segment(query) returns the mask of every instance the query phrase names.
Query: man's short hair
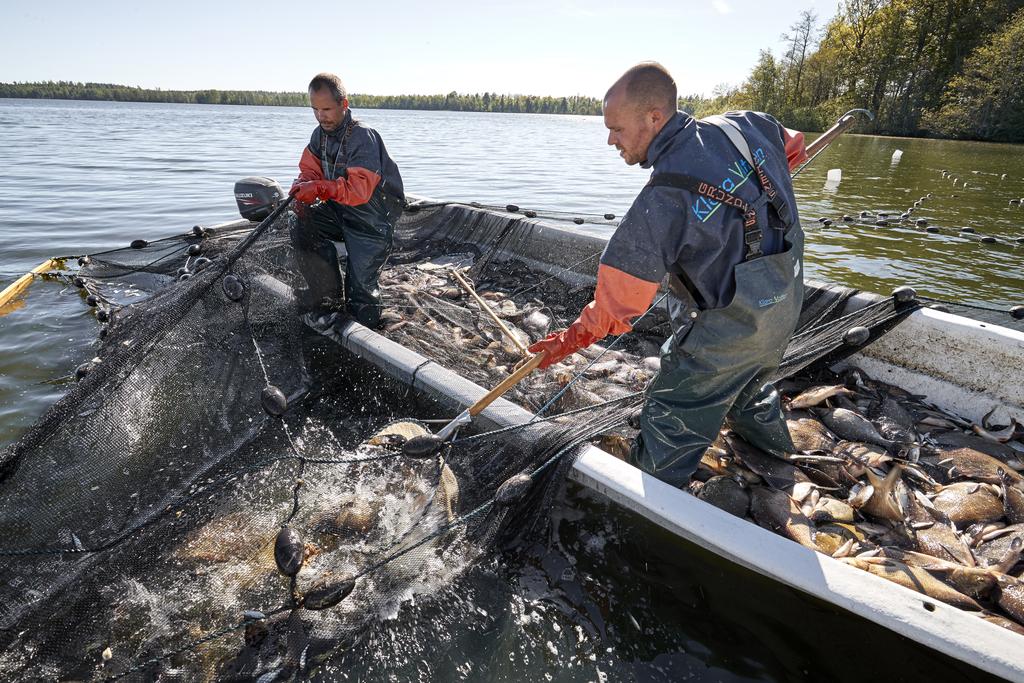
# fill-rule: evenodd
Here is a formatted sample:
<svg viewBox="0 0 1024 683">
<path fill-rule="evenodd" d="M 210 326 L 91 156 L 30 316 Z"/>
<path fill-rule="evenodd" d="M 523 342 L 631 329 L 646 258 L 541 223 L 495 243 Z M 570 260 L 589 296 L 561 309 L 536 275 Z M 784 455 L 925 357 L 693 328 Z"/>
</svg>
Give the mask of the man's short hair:
<svg viewBox="0 0 1024 683">
<path fill-rule="evenodd" d="M 343 83 L 339 77 L 332 73 L 323 72 L 316 75 L 310 82 L 308 88 L 308 92 L 319 92 L 325 88 L 328 89 L 335 101 L 340 104 L 347 98 L 347 92 Z"/>
<path fill-rule="evenodd" d="M 647 110 L 657 109 L 667 114 L 673 113 L 678 109 L 677 94 L 677 88 L 674 79 L 664 66 L 657 62 L 651 61 L 637 64 L 628 70 L 612 87 L 609 93 L 618 87 L 622 87 L 628 100 L 634 104 Z"/>
</svg>

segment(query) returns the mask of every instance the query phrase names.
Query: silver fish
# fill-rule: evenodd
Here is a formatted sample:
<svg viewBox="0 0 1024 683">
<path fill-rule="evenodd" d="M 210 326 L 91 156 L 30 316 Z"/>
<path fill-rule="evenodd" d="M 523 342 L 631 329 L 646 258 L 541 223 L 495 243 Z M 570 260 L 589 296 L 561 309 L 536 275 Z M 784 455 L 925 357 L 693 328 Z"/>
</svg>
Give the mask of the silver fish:
<svg viewBox="0 0 1024 683">
<path fill-rule="evenodd" d="M 871 422 L 856 412 L 842 408 L 837 408 L 823 412 L 822 421 L 834 433 L 847 440 L 865 442 L 879 445 L 887 449 L 891 449 L 895 443 L 881 436 Z"/>
</svg>

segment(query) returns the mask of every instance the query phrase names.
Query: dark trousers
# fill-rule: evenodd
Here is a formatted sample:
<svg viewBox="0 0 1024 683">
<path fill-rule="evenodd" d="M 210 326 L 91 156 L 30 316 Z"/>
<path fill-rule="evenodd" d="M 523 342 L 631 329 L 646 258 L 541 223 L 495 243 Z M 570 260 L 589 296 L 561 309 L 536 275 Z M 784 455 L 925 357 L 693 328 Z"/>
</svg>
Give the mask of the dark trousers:
<svg viewBox="0 0 1024 683">
<path fill-rule="evenodd" d="M 307 282 L 312 301 L 344 297 L 350 315 L 366 326 L 374 328 L 379 325 L 381 310 L 379 276 L 392 250 L 394 227 L 401 214 L 401 207 L 389 206 L 378 192 L 367 203 L 359 206 L 346 206 L 332 201 L 310 206 L 296 203 L 296 219 L 291 230 L 291 238 L 300 270 Z M 332 241 L 344 241 L 348 256 L 343 281 L 340 274 L 337 253 Z"/>
<path fill-rule="evenodd" d="M 777 369 L 798 320 L 802 301 L 802 232 L 796 227 L 787 236 L 788 250 L 736 265 L 735 272 L 736 292 L 730 305 L 717 309 L 677 313 L 678 328 L 662 348 L 660 372 L 651 383 L 640 419 L 640 432 L 631 454 L 632 463 L 663 481 L 684 488 L 728 416 L 733 429 L 753 445 L 777 454 L 791 453 L 794 449 L 779 399 L 778 393 L 769 381 Z"/>
</svg>

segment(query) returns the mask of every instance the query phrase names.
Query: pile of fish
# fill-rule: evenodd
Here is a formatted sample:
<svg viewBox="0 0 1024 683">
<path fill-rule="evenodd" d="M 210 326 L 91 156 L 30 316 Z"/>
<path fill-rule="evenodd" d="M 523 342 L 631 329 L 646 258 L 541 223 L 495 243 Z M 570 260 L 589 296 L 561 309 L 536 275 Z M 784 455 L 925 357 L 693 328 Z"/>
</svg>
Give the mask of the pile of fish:
<svg viewBox="0 0 1024 683">
<path fill-rule="evenodd" d="M 846 370 L 841 377 L 825 371 L 810 377 L 787 379 L 780 383 L 796 452 L 780 459 L 752 446 L 727 430 L 705 456 L 692 489 L 698 497 L 813 549 L 938 600 L 976 613 L 982 618 L 1024 635 L 1024 566 L 1020 561 L 1024 537 L 1024 456 L 1024 427 L 1011 418 L 1002 426 L 991 424 L 992 411 L 979 426 L 943 412 L 918 397 L 868 377 L 859 370 Z"/>
<path fill-rule="evenodd" d="M 467 291 L 451 278 L 449 269 L 431 263 L 391 266 L 380 276 L 385 305 L 382 315 L 383 335 L 456 371 L 481 386 L 490 388 L 502 381 L 525 356 L 521 348 L 508 337 Z M 643 390 L 659 367 L 657 336 L 636 335 L 611 350 L 596 346 L 580 351 L 543 372 L 532 373 L 504 396 L 535 412 L 568 385 L 580 372 L 584 374 L 547 409 L 549 415 L 622 398 Z M 544 277 L 511 260 L 488 269 L 476 282 L 475 290 L 524 348 L 572 322 L 592 296 L 592 287 L 571 288 L 555 278 L 535 284 Z M 534 283 L 527 292 L 524 283 Z"/>
<path fill-rule="evenodd" d="M 1024 476 L 1024 427 L 1011 418 L 994 425 L 992 412 L 978 425 L 946 413 L 899 388 L 872 380 L 859 370 L 846 370 L 842 376 L 820 369 L 779 383 L 796 452 L 783 458 L 758 450 L 727 429 L 705 455 L 690 490 L 701 499 L 815 550 L 939 600 L 977 613 L 980 617 L 1024 635 Z M 522 352 L 441 266 L 407 264 L 388 268 L 381 280 L 387 304 L 383 334 L 487 388 L 500 382 L 523 357 Z M 570 357 L 545 372 L 535 372 L 505 396 L 525 407 L 537 410 L 582 371 L 583 375 L 549 410 L 550 415 L 641 392 L 658 369 L 658 346 L 666 331 L 655 328 L 651 332 L 630 334 L 613 351 L 597 345 Z M 477 279 L 477 292 L 525 345 L 571 322 L 592 295 L 588 287 L 573 288 L 510 262 Z M 635 431 L 626 426 L 619 433 L 606 435 L 599 445 L 622 457 Z"/>
</svg>

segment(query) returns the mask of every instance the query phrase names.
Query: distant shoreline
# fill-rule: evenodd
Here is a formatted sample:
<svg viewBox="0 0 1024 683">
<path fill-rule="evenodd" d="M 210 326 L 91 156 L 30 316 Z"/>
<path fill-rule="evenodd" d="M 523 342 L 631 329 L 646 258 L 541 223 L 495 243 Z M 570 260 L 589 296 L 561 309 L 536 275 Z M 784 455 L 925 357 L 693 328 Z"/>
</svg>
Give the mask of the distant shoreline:
<svg viewBox="0 0 1024 683">
<path fill-rule="evenodd" d="M 151 89 L 109 84 L 61 82 L 9 83 L 0 82 L 0 99 L 95 101 L 176 104 L 309 107 L 308 95 L 303 92 L 220 90 L 173 90 Z M 461 94 L 454 91 L 445 95 L 379 95 L 349 94 L 350 105 L 355 109 L 530 114 L 601 116 L 601 103 L 598 99 L 579 95 L 568 97 L 517 95 L 490 93 Z M 679 109 L 697 117 L 728 110 L 729 101 L 689 96 L 679 98 Z M 922 131 L 923 135 L 889 134 L 875 130 L 863 134 L 889 138 L 951 140 L 1020 145 L 1020 142 L 936 135 L 934 131 Z M 817 125 L 807 125 L 802 130 L 807 133 L 820 132 Z"/>
<path fill-rule="evenodd" d="M 284 92 L 229 90 L 174 90 L 148 89 L 112 84 L 57 82 L 39 82 L 35 83 L 0 83 L 0 98 L 45 99 L 128 102 L 309 107 L 308 96 L 303 92 Z M 352 108 L 515 113 L 532 113 L 586 115 L 601 115 L 601 103 L 598 99 L 579 95 L 562 97 L 484 93 L 462 94 L 453 91 L 447 94 L 425 95 L 379 95 L 349 94 L 349 101 Z"/>
</svg>

